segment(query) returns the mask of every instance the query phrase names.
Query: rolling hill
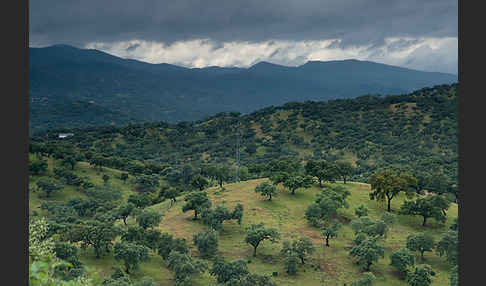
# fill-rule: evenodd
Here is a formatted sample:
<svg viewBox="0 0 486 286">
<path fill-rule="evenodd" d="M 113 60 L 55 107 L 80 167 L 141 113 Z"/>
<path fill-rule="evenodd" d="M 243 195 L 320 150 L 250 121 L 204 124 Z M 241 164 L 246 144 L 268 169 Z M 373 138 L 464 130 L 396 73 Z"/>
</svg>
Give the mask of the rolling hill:
<svg viewBox="0 0 486 286">
<path fill-rule="evenodd" d="M 172 168 L 181 170 L 187 165 L 198 166 L 205 163 L 235 165 L 235 125 L 241 123 L 241 165 L 250 168 L 279 158 L 342 160 L 349 161 L 358 168 L 352 180 L 364 181 L 374 170 L 387 167 L 399 168 L 410 167 L 417 171 L 443 173 L 452 182 L 457 182 L 457 84 L 420 89 L 412 93 L 393 96 L 362 96 L 357 98 L 332 100 L 325 102 L 310 101 L 302 102 L 292 102 L 279 106 L 268 107 L 245 115 L 237 113 L 220 113 L 200 121 L 172 123 L 162 122 L 136 124 L 125 126 L 108 126 L 44 131 L 32 137 L 32 142 L 47 145 L 51 144 L 82 152 L 97 152 L 109 159 L 107 165 L 127 170 L 131 168 L 131 161 L 168 165 Z M 73 137 L 61 139 L 57 138 L 60 131 L 75 133 Z"/>
<path fill-rule="evenodd" d="M 228 261 L 241 261 L 252 275 L 265 275 L 275 283 L 266 285 L 348 285 L 364 276 L 363 271 L 350 254 L 360 243 L 355 228 L 358 208 L 366 208 L 368 220 L 383 220 L 389 231 L 377 241 L 383 248 L 383 255 L 369 268 L 375 277 L 373 286 L 408 285 L 407 280 L 391 264 L 391 254 L 406 246 L 409 235 L 425 232 L 436 242 L 454 238 L 458 215 L 457 166 L 457 84 L 423 88 L 410 93 L 391 96 L 366 95 L 355 98 L 297 102 L 268 107 L 243 115 L 237 112 L 219 113 L 201 120 L 174 123 L 162 122 L 55 129 L 39 132 L 31 138 L 29 146 L 29 216 L 32 222 L 45 217 L 47 237 L 55 239 L 55 255 L 59 258 L 74 261 L 76 266 L 67 273 L 69 279 L 84 274 L 98 282 L 92 285 L 153 285 L 182 285 L 176 281 L 181 271 L 174 268 L 170 258 L 164 258 L 165 248 L 176 257 L 185 253 L 187 259 L 215 267 L 215 259 L 204 257 L 193 237 L 210 229 L 207 220 L 216 215 L 241 203 L 243 212 L 240 223 L 233 218 L 225 221 L 217 232 L 218 243 L 215 255 Z M 277 184 L 271 202 L 255 192 L 255 187 L 273 177 L 272 168 L 275 159 L 289 159 L 298 166 L 293 172 L 303 174 L 305 161 L 323 159 L 329 162 L 346 161 L 353 164 L 355 172 L 347 181 L 331 180 L 299 188 L 293 196 L 285 184 Z M 371 186 L 367 183 L 372 173 L 388 169 L 411 174 L 423 182 L 422 192 L 398 193 L 391 203 L 394 222 L 385 222 L 386 202 L 370 199 Z M 312 225 L 305 216 L 318 197 L 335 194 L 333 187 L 349 190 L 346 205 L 329 218 L 342 223 L 337 234 L 326 247 L 322 230 Z M 457 272 L 453 263 L 436 248 L 421 257 L 417 251 L 410 255 L 417 264 L 428 264 L 435 272 L 430 286 L 448 285 Z M 286 272 L 287 257 L 280 253 L 285 242 L 306 237 L 316 249 L 307 256 L 305 264 L 299 264 L 295 275 Z M 399 211 L 408 200 L 443 197 L 434 209 L 445 216 L 443 221 L 436 215 L 424 226 L 421 216 L 405 214 Z M 274 243 L 263 241 L 254 257 L 252 247 L 245 242 L 246 228 L 261 222 L 280 233 L 280 239 Z M 123 274 L 124 262 L 120 260 L 121 244 L 127 247 L 148 247 L 146 259 L 127 274 Z M 201 189 L 211 202 L 214 212 L 206 211 L 202 202 L 200 219 L 194 220 L 194 211 L 185 207 L 190 195 L 201 190 L 194 182 L 202 179 L 208 183 Z M 184 285 L 235 285 L 219 283 L 209 268 L 188 278 Z M 236 126 L 241 128 L 241 181 L 234 178 Z M 142 218 L 149 213 L 163 217 L 146 230 L 142 230 Z M 228 170 L 228 175 L 220 188 L 213 172 L 220 168 Z M 167 236 L 175 238 L 185 249 L 173 247 Z M 134 206 L 127 216 L 122 216 L 129 201 Z M 71 137 L 59 138 L 60 131 L 73 133 Z M 31 264 L 31 272 L 38 271 L 38 266 Z M 95 249 L 104 249 L 98 258 Z M 148 183 L 152 189 L 139 188 Z M 274 69 L 272 65 L 263 64 L 267 68 Z M 455 250 L 450 247 L 451 259 Z"/>
<path fill-rule="evenodd" d="M 223 193 L 215 186 L 205 189 L 214 205 L 222 205 L 231 209 L 238 203 L 244 204 L 244 213 L 241 226 L 234 221 L 225 221 L 219 236 L 218 256 L 230 261 L 240 259 L 248 263 L 248 267 L 251 272 L 271 276 L 276 285 L 327 285 L 340 286 L 362 277 L 362 272 L 349 254 L 355 236 L 350 221 L 357 218 L 353 211 L 360 205 L 365 205 L 369 210 L 369 217 L 376 219 L 382 215 L 386 208 L 384 204 L 369 199 L 370 185 L 352 182 L 333 184 L 344 186 L 350 191 L 349 207 L 338 211 L 344 222 L 338 236 L 330 241 L 330 247 L 326 247 L 321 231 L 307 223 L 304 216 L 306 208 L 314 201 L 321 189 L 317 184 L 308 189 L 301 190 L 293 196 L 281 186 L 278 187 L 278 194 L 272 201 L 268 201 L 254 192 L 256 186 L 268 179 L 256 179 L 226 185 Z M 387 236 L 381 243 L 385 249 L 385 256 L 371 267 L 376 279 L 372 285 L 378 286 L 393 285 L 404 286 L 408 285 L 390 264 L 390 253 L 406 246 L 407 235 L 423 231 L 430 233 L 438 241 L 443 233 L 448 229 L 458 215 L 458 205 L 453 203 L 447 213 L 447 221 L 443 223 L 431 221 L 427 227 L 421 226 L 421 218 L 396 214 L 396 222 L 391 226 Z M 163 233 L 170 233 L 176 238 L 186 239 L 192 257 L 199 257 L 198 251 L 192 240 L 194 235 L 208 229 L 200 220 L 194 221 L 192 212 L 181 212 L 184 200 L 181 195 L 173 205 L 167 200 L 146 208 L 163 214 L 162 222 L 154 228 Z M 123 196 L 117 203 L 126 202 L 128 196 L 135 193 L 134 189 L 135 185 L 131 180 L 124 182 L 119 179 L 120 171 L 116 169 L 106 168 L 100 173 L 84 162 L 80 162 L 75 169 L 75 173 L 93 182 L 98 188 L 117 189 Z M 65 204 L 69 201 L 90 198 L 78 187 L 66 186 L 50 198 L 43 198 L 38 190 L 29 192 L 29 214 L 46 217 L 55 226 L 56 216 L 41 207 L 44 203 Z M 310 238 L 316 250 L 308 259 L 305 265 L 299 266 L 298 274 L 294 276 L 285 273 L 284 258 L 280 253 L 283 241 L 295 239 L 299 237 L 306 237 Z M 169 286 L 174 285 L 173 272 L 169 269 L 167 261 L 163 260 L 157 253 L 151 252 L 148 260 L 141 263 L 140 267 L 129 275 L 133 282 L 148 276 L 158 285 Z M 123 266 L 122 262 L 115 260 L 113 250 L 97 259 L 92 247 L 78 249 L 80 260 L 96 274 L 104 278 L 110 277 L 116 268 Z M 246 226 L 264 221 L 265 226 L 276 228 L 281 235 L 281 240 L 277 243 L 262 242 L 256 257 L 252 257 L 252 247 L 244 242 Z M 436 273 L 430 286 L 448 285 L 451 266 L 434 251 L 425 253 L 425 263 L 431 265 Z M 216 278 L 207 272 L 195 276 L 191 285 L 199 286 L 208 285 L 216 285 Z M 120 219 L 115 223 L 123 230 L 137 225 L 135 215 L 127 218 L 127 227 Z M 393 210 L 398 210 L 406 198 L 402 193 L 392 204 Z M 106 174 L 112 177 L 108 186 L 103 184 L 101 176 Z M 33 176 L 29 184 L 34 190 L 35 182 L 42 176 Z M 49 162 L 50 168 L 61 163 L 50 158 Z M 419 253 L 414 259 L 420 264 Z M 79 220 L 89 220 L 91 217 L 83 217 Z M 211 259 L 204 259 L 209 264 L 213 263 Z"/>
</svg>

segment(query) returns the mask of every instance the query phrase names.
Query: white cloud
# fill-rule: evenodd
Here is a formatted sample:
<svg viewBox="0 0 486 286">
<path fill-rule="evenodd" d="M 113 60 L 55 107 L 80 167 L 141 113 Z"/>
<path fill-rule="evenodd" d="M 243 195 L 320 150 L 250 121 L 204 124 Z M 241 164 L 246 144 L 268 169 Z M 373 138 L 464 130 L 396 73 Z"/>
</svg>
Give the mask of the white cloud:
<svg viewBox="0 0 486 286">
<path fill-rule="evenodd" d="M 335 39 L 319 41 L 280 41 L 248 42 L 217 42 L 206 39 L 201 39 L 175 42 L 169 45 L 159 42 L 154 42 L 139 40 L 126 41 L 111 43 L 89 43 L 84 47 L 97 49 L 124 58 L 131 58 L 152 63 L 169 63 L 189 67 L 226 66 L 248 67 L 260 61 L 267 61 L 278 64 L 293 66 L 301 65 L 310 60 L 318 60 L 323 61 L 349 59 L 367 60 L 421 70 L 457 73 L 457 60 L 458 42 L 457 38 L 387 38 L 384 45 L 378 47 L 370 45 L 364 46 L 348 46 L 342 49 L 335 43 L 339 43 L 340 39 Z"/>
</svg>

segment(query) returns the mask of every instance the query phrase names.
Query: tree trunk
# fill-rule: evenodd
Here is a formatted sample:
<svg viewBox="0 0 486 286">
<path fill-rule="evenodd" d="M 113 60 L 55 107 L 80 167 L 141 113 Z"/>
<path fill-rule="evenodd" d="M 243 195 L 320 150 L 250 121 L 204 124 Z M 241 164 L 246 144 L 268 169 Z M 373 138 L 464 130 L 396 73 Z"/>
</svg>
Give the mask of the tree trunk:
<svg viewBox="0 0 486 286">
<path fill-rule="evenodd" d="M 390 212 L 391 212 L 391 198 L 388 198 L 388 204 L 387 211 Z"/>
<path fill-rule="evenodd" d="M 322 179 L 319 179 L 319 186 L 322 187 Z"/>
<path fill-rule="evenodd" d="M 326 246 L 329 247 L 329 238 L 327 235 L 326 240 Z"/>
<path fill-rule="evenodd" d="M 195 209 L 195 215 L 194 220 L 197 220 L 197 215 L 198 213 Z"/>
<path fill-rule="evenodd" d="M 368 262 L 366 267 L 366 271 L 369 272 L 370 270 L 371 264 L 373 263 L 369 262 Z"/>
<path fill-rule="evenodd" d="M 304 257 L 300 257 L 302 265 L 303 264 L 305 264 Z"/>
<path fill-rule="evenodd" d="M 126 220 L 127 217 L 124 217 L 123 220 L 125 227 L 127 225 Z"/>
<path fill-rule="evenodd" d="M 346 177 L 343 177 L 344 184 L 346 184 Z"/>
<path fill-rule="evenodd" d="M 427 217 L 424 216 L 423 222 L 422 226 L 426 226 L 426 223 Z"/>
<path fill-rule="evenodd" d="M 257 247 L 254 247 L 253 257 L 256 257 L 256 253 Z"/>
<path fill-rule="evenodd" d="M 99 259 L 100 259 L 100 252 L 98 248 L 96 247 L 93 249 L 95 250 L 96 258 Z"/>
<path fill-rule="evenodd" d="M 291 195 L 294 195 L 295 194 L 295 190 L 293 188 L 291 191 Z"/>
<path fill-rule="evenodd" d="M 272 195 L 270 193 L 269 197 L 269 201 L 273 200 L 272 199 Z"/>
</svg>

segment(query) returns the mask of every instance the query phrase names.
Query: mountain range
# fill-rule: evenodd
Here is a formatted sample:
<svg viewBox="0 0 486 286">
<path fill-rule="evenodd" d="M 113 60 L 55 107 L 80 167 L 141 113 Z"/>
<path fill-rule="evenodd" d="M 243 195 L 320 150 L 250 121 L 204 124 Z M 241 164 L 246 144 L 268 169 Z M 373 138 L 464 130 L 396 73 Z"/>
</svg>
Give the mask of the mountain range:
<svg viewBox="0 0 486 286">
<path fill-rule="evenodd" d="M 300 66 L 292 67 L 265 62 L 260 62 L 248 68 L 224 67 L 188 68 L 164 63 L 154 64 L 118 57 L 93 49 L 81 49 L 65 45 L 55 45 L 50 47 L 29 49 L 29 108 L 31 132 L 47 129 L 157 121 L 173 122 L 198 120 L 222 112 L 233 112 L 248 113 L 264 107 L 279 105 L 289 102 L 320 101 L 343 98 L 351 98 L 369 94 L 405 94 L 424 87 L 457 82 L 457 76 L 452 74 L 420 71 L 367 61 L 354 60 L 326 61 L 310 61 Z"/>
</svg>

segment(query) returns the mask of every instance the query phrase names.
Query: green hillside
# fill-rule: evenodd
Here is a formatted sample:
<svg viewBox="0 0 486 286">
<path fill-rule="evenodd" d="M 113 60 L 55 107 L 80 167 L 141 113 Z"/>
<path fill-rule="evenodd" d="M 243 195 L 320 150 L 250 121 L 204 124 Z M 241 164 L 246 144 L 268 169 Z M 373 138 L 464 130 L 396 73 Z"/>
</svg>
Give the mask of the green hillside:
<svg viewBox="0 0 486 286">
<path fill-rule="evenodd" d="M 452 184 L 457 183 L 457 85 L 442 85 L 419 90 L 409 94 L 383 97 L 375 96 L 364 96 L 353 99 L 332 100 L 327 102 L 295 102 L 276 107 L 268 107 L 247 115 L 235 113 L 221 113 L 204 120 L 174 124 L 164 122 L 139 124 L 122 127 L 112 126 L 77 129 L 62 129 L 63 132 L 73 132 L 74 136 L 62 139 L 56 138 L 60 130 L 53 130 L 39 133 L 31 138 L 31 149 L 39 148 L 50 154 L 57 148 L 76 151 L 82 155 L 87 152 L 102 154 L 106 160 L 105 165 L 129 171 L 140 163 L 151 164 L 150 170 L 146 169 L 148 173 L 154 172 L 166 177 L 169 171 L 180 172 L 185 168 L 196 170 L 204 164 L 221 164 L 235 166 L 236 125 L 241 123 L 241 165 L 249 169 L 250 178 L 262 177 L 261 166 L 274 159 L 284 158 L 309 159 L 341 160 L 350 161 L 357 169 L 351 180 L 366 182 L 372 171 L 381 168 L 410 168 L 418 172 L 441 174 Z"/>
<path fill-rule="evenodd" d="M 304 216 L 306 208 L 313 202 L 320 189 L 318 185 L 298 191 L 294 197 L 280 185 L 277 189 L 277 194 L 272 201 L 268 201 L 254 192 L 255 186 L 267 179 L 257 179 L 224 185 L 225 191 L 221 192 L 218 187 L 211 187 L 206 190 L 214 206 L 222 203 L 231 210 L 238 202 L 244 205 L 244 213 L 241 225 L 233 221 L 225 222 L 219 236 L 218 256 L 230 260 L 241 259 L 248 262 L 248 268 L 251 273 L 266 274 L 279 273 L 271 278 L 278 285 L 341 285 L 360 278 L 362 273 L 348 253 L 353 245 L 354 235 L 350 221 L 357 218 L 354 212 L 358 206 L 364 205 L 368 208 L 371 219 L 379 218 L 386 209 L 386 205 L 369 199 L 370 185 L 361 183 L 349 182 L 345 185 L 341 183 L 333 184 L 345 186 L 351 193 L 348 199 L 349 208 L 340 210 L 337 215 L 343 224 L 337 237 L 332 239 L 329 247 L 325 247 L 323 237 L 318 229 L 308 224 Z M 447 211 L 447 221 L 443 224 L 433 220 L 425 227 L 421 226 L 421 218 L 397 214 L 397 221 L 391 226 L 387 236 L 381 243 L 385 248 L 385 256 L 372 266 L 371 270 L 376 277 L 373 285 L 409 285 L 403 280 L 399 279 L 398 274 L 390 264 L 389 253 L 405 246 L 408 235 L 423 231 L 430 233 L 437 241 L 457 217 L 457 205 L 453 203 Z M 193 235 L 208 228 L 199 220 L 194 222 L 192 211 L 183 213 L 181 208 L 184 203 L 181 195 L 172 206 L 168 200 L 146 207 L 164 214 L 162 222 L 154 229 L 170 233 L 175 237 L 186 239 L 192 257 L 199 257 L 198 252 L 192 241 Z M 119 180 L 120 170 L 105 168 L 101 172 L 83 162 L 79 162 L 73 172 L 101 188 L 119 190 L 122 196 L 117 205 L 126 200 L 135 188 L 134 178 L 130 177 L 126 183 Z M 90 197 L 81 187 L 67 186 L 48 199 L 42 197 L 40 191 L 35 189 L 35 184 L 42 176 L 34 175 L 30 179 L 29 205 L 30 215 L 47 216 L 54 223 L 59 217 L 40 208 L 43 202 L 62 203 L 77 197 L 86 199 Z M 310 238 L 316 250 L 308 259 L 304 266 L 299 266 L 297 276 L 287 275 L 280 252 L 283 241 L 303 236 Z M 151 276 L 157 285 L 174 285 L 173 272 L 167 268 L 167 262 L 154 252 L 150 252 L 150 260 L 141 263 L 139 269 L 131 272 L 130 278 L 135 281 L 147 276 Z M 252 258 L 252 247 L 244 242 L 245 228 L 251 224 L 263 222 L 266 226 L 276 228 L 281 235 L 281 240 L 277 243 L 262 242 L 256 257 Z M 90 267 L 95 274 L 107 278 L 114 272 L 115 267 L 122 267 L 122 262 L 113 259 L 113 250 L 97 259 L 91 247 L 80 249 L 80 259 L 84 265 Z M 425 263 L 431 265 L 436 272 L 431 285 L 448 285 L 451 266 L 434 251 L 425 253 Z M 193 285 L 211 285 L 216 283 L 215 277 L 206 272 L 193 277 Z M 49 159 L 49 168 L 43 176 L 53 176 L 52 169 L 60 165 L 60 161 Z M 129 216 L 126 227 L 120 219 L 115 224 L 124 229 L 137 224 L 134 218 Z M 391 204 L 394 212 L 398 211 L 405 198 L 402 194 Z M 105 174 L 111 176 L 108 185 L 104 185 L 101 177 Z M 210 264 L 211 259 L 202 259 Z M 83 218 L 75 216 L 79 219 L 86 220 L 90 217 Z"/>
<path fill-rule="evenodd" d="M 457 272 L 457 229 L 458 206 L 457 163 L 457 85 L 440 85 L 397 96 L 367 96 L 323 102 L 292 102 L 281 106 L 262 109 L 250 114 L 221 113 L 203 120 L 173 124 L 164 122 L 57 129 L 39 132 L 31 137 L 29 148 L 30 279 L 32 285 L 175 286 L 201 285 L 228 286 L 318 285 L 355 286 L 370 273 L 375 277 L 371 285 L 411 285 L 406 279 L 425 279 L 420 275 L 432 268 L 431 285 L 448 285 Z M 400 273 L 392 264 L 391 254 L 403 248 L 411 249 L 401 253 L 401 262 L 413 258 L 414 264 L 407 267 L 408 274 Z M 422 258 L 416 247 L 427 243 L 427 236 L 409 240 L 409 236 L 424 232 L 433 242 Z M 359 263 L 350 254 L 377 253 L 377 261 Z M 239 141 L 241 163 L 238 170 L 235 153 Z M 324 231 L 332 234 L 329 247 L 325 245 Z M 52 259 L 70 262 L 68 266 L 56 265 Z M 254 240 L 260 233 L 265 240 L 258 244 Z M 73 133 L 62 139 L 59 133 Z M 90 277 L 91 282 L 75 280 Z"/>
</svg>

